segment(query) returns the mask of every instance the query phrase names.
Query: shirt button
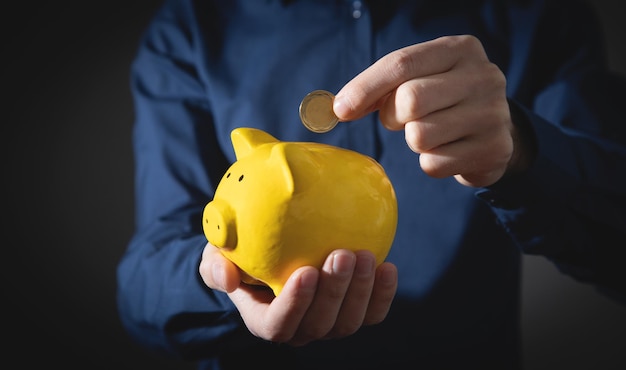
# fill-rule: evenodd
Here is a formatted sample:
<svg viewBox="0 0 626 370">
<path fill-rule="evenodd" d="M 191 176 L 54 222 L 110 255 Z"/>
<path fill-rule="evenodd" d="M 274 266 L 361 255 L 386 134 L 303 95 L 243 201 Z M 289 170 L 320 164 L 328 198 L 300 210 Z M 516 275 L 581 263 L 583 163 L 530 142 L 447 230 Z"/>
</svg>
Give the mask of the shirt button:
<svg viewBox="0 0 626 370">
<path fill-rule="evenodd" d="M 361 1 L 357 1 L 359 0 L 352 2 L 353 8 L 352 15 L 354 19 L 358 19 L 360 18 L 362 14 L 361 9 L 362 5 Z"/>
</svg>

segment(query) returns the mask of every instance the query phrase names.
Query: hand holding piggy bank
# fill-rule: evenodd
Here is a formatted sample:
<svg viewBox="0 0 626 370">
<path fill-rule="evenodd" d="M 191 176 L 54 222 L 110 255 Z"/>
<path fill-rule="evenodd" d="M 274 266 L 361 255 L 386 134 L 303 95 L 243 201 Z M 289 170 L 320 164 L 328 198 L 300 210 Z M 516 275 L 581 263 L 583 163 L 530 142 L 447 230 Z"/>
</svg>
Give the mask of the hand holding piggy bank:
<svg viewBox="0 0 626 370">
<path fill-rule="evenodd" d="M 282 142 L 262 130 L 250 128 L 237 128 L 230 133 L 237 160 L 226 172 L 217 187 L 213 200 L 206 205 L 203 216 L 203 228 L 206 238 L 243 272 L 243 282 L 269 286 L 277 296 L 291 273 L 301 266 L 309 265 L 320 268 L 330 252 L 336 249 L 369 250 L 374 254 L 378 265 L 386 258 L 395 235 L 397 220 L 397 203 L 393 187 L 379 163 L 367 156 L 356 152 L 325 144 L 305 142 Z"/>
</svg>

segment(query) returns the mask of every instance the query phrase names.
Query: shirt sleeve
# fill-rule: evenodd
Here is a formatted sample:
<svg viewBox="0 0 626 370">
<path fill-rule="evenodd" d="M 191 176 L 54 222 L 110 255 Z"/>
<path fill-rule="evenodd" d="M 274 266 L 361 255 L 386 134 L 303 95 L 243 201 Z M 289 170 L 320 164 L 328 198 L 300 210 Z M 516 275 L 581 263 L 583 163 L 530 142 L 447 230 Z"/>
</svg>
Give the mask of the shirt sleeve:
<svg viewBox="0 0 626 370">
<path fill-rule="evenodd" d="M 553 261 L 561 271 L 581 281 L 594 284 L 603 292 L 612 297 L 626 302 L 626 272 L 622 261 L 626 260 L 626 138 L 623 105 L 626 100 L 626 83 L 622 77 L 611 73 L 606 64 L 600 30 L 589 9 L 568 6 L 568 18 L 560 19 L 556 12 L 563 9 L 547 10 L 543 19 L 553 22 L 536 27 L 544 31 L 541 38 L 515 40 L 528 45 L 529 56 L 543 54 L 542 65 L 527 64 L 527 82 L 517 89 L 510 91 L 512 110 L 517 112 L 517 124 L 526 125 L 524 129 L 531 133 L 536 145 L 534 161 L 529 171 L 520 176 L 504 179 L 489 188 L 478 190 L 477 195 L 491 207 L 499 222 L 523 251 L 530 254 L 544 255 Z"/>
<path fill-rule="evenodd" d="M 181 2 L 173 1 L 168 3 L 155 17 L 141 41 L 131 71 L 131 86 L 135 107 L 135 120 L 133 138 L 135 161 L 135 194 L 136 230 L 118 267 L 118 307 L 122 322 L 132 337 L 149 348 L 190 358 L 222 351 L 231 342 L 223 339 L 228 336 L 234 337 L 243 332 L 241 320 L 234 306 L 225 294 L 209 290 L 203 283 L 198 271 L 201 255 L 206 242 L 201 225 L 201 217 L 204 206 L 212 197 L 215 186 L 229 164 L 216 141 L 205 87 L 200 82 L 193 61 L 194 51 L 190 36 L 192 20 L 184 15 L 191 12 Z"/>
</svg>

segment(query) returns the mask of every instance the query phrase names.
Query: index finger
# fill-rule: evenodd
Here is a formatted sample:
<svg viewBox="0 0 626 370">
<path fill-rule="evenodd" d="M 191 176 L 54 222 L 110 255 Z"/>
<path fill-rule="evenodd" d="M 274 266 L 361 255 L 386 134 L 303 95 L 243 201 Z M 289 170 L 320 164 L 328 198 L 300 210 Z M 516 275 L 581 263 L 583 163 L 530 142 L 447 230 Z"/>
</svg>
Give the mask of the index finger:
<svg viewBox="0 0 626 370">
<path fill-rule="evenodd" d="M 445 72 L 451 69 L 458 61 L 464 53 L 465 47 L 459 48 L 459 45 L 468 45 L 468 39 L 478 40 L 471 36 L 460 36 L 458 37 L 444 37 L 402 48 L 385 55 L 346 84 L 336 95 L 334 100 L 333 109 L 340 121 L 355 120 L 378 109 L 389 94 L 404 82 L 417 78 Z"/>
</svg>

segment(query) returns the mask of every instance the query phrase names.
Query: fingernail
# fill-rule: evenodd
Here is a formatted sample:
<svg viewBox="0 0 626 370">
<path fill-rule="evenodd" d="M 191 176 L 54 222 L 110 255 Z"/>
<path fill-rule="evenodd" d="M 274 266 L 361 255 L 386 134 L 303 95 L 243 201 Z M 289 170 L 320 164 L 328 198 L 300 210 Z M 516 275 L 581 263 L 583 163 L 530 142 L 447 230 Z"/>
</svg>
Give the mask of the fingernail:
<svg viewBox="0 0 626 370">
<path fill-rule="evenodd" d="M 385 268 L 380 272 L 380 276 L 379 277 L 381 282 L 387 285 L 390 285 L 394 283 L 396 274 L 394 270 L 389 268 Z"/>
<path fill-rule="evenodd" d="M 300 276 L 299 284 L 299 288 L 302 290 L 313 290 L 316 288 L 317 282 L 317 274 L 313 271 L 304 271 Z"/>
<path fill-rule="evenodd" d="M 334 101 L 333 102 L 333 109 L 335 114 L 340 120 L 349 116 L 351 109 L 349 103 L 346 98 L 345 98 L 341 96 L 339 97 L 335 97 Z"/>
<path fill-rule="evenodd" d="M 332 272 L 338 275 L 351 273 L 354 268 L 356 258 L 355 258 L 354 254 L 336 253 L 333 255 L 332 266 Z"/>
</svg>

